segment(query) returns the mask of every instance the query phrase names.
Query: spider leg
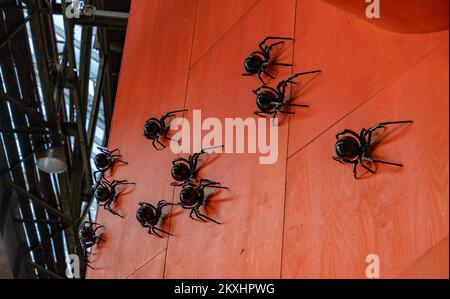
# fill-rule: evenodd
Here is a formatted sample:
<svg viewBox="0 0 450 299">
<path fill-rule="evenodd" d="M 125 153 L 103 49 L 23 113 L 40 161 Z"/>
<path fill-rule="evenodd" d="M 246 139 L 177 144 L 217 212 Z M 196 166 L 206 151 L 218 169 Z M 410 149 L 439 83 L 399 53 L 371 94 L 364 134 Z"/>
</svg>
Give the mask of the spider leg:
<svg viewBox="0 0 450 299">
<path fill-rule="evenodd" d="M 280 66 L 293 66 L 293 64 L 279 63 L 271 63 L 271 65 Z"/>
<path fill-rule="evenodd" d="M 270 115 L 273 113 L 269 113 L 261 111 L 255 111 L 254 114 L 257 115 L 261 117 L 265 117 L 266 116 L 262 114 L 270 114 Z"/>
<path fill-rule="evenodd" d="M 354 163 L 353 171 L 354 177 L 354 179 L 359 179 L 357 176 L 357 163 Z"/>
<path fill-rule="evenodd" d="M 309 105 L 301 104 L 295 104 L 285 103 L 281 105 L 284 106 L 289 106 L 304 107 L 309 107 Z"/>
<path fill-rule="evenodd" d="M 111 185 L 112 188 L 113 186 L 113 188 L 119 185 L 127 185 L 127 184 L 131 185 L 135 185 L 135 183 L 133 182 L 129 182 L 126 180 L 114 180 Z"/>
<path fill-rule="evenodd" d="M 281 110 L 279 108 L 278 112 L 286 114 L 296 114 L 294 112 Z"/>
<path fill-rule="evenodd" d="M 161 145 L 163 147 L 161 149 L 157 149 L 157 150 L 161 150 L 165 148 L 166 146 L 160 142 L 159 138 L 154 139 L 158 142 L 157 143 Z"/>
<path fill-rule="evenodd" d="M 227 187 L 220 186 L 210 185 L 206 185 L 202 188 L 209 188 L 224 189 L 229 190 L 229 188 Z"/>
<path fill-rule="evenodd" d="M 199 217 L 198 216 L 196 211 L 194 208 L 192 209 L 191 210 L 189 217 L 192 219 L 197 221 L 198 219 L 203 221 L 206 222 L 205 220 Z M 194 212 L 198 218 L 199 219 L 194 218 L 192 215 Z"/>
<path fill-rule="evenodd" d="M 320 70 L 313 70 L 315 71 L 310 71 L 298 73 L 292 75 L 285 80 L 286 81 L 290 83 L 294 83 L 292 82 L 290 82 L 294 79 L 300 76 L 308 74 L 317 73 L 322 71 Z"/>
<path fill-rule="evenodd" d="M 159 229 L 158 227 L 154 227 L 154 229 L 167 234 L 172 236 L 172 234 L 163 230 Z"/>
<path fill-rule="evenodd" d="M 93 232 L 94 232 L 94 235 L 96 233 L 98 229 L 103 228 L 105 227 L 102 225 L 97 227 L 96 227 Z"/>
<path fill-rule="evenodd" d="M 148 233 L 149 234 L 153 235 L 154 234 L 151 228 L 151 226 L 145 226 L 149 228 Z"/>
<path fill-rule="evenodd" d="M 259 90 L 262 90 L 260 89 L 267 87 L 264 85 L 262 86 L 261 86 L 257 88 L 252 91 L 255 95 L 258 95 Z"/>
<path fill-rule="evenodd" d="M 216 223 L 217 224 L 221 224 L 221 223 L 201 213 L 200 211 L 196 210 L 197 216 L 200 216 L 205 218 L 211 221 Z"/>
<path fill-rule="evenodd" d="M 218 185 L 220 184 L 219 182 L 215 182 L 208 179 L 200 179 L 199 183 L 202 184 Z"/>
<path fill-rule="evenodd" d="M 260 42 L 259 47 L 263 53 L 264 51 L 265 53 L 265 49 L 264 47 L 265 43 L 269 40 L 293 40 L 292 38 L 278 37 L 269 36 L 267 37 L 263 40 Z"/>
<path fill-rule="evenodd" d="M 178 158 L 172 161 L 173 166 L 174 165 L 178 162 L 182 161 L 188 163 L 190 162 L 186 159 L 181 157 L 179 158 Z"/>
<path fill-rule="evenodd" d="M 100 150 L 99 151 L 107 155 L 111 155 L 112 152 L 110 151 L 106 148 L 100 147 L 96 147 Z"/>
<path fill-rule="evenodd" d="M 120 162 L 124 164 L 128 164 L 129 163 L 120 159 L 114 159 L 114 161 Z"/>
<path fill-rule="evenodd" d="M 151 230 L 153 234 L 157 235 L 158 237 L 163 238 L 163 236 L 162 236 L 158 233 L 155 231 L 155 227 L 152 226 L 149 230 Z"/>
<path fill-rule="evenodd" d="M 378 163 L 391 165 L 396 166 L 402 167 L 404 165 L 399 163 L 390 162 L 379 160 L 373 159 L 366 157 L 365 157 L 362 159 L 370 162 L 373 163 Z"/>
<path fill-rule="evenodd" d="M 282 44 L 284 44 L 284 41 L 281 41 L 273 43 L 266 47 L 266 52 L 269 51 L 275 46 Z"/>
<path fill-rule="evenodd" d="M 104 177 L 104 172 L 100 170 L 96 170 L 98 171 L 93 172 L 93 176 L 96 183 L 98 184 Z M 100 177 L 98 179 L 97 177 L 97 173 L 101 173 Z"/>
<path fill-rule="evenodd" d="M 153 117 L 149 118 L 147 121 L 146 119 L 146 123 L 153 122 L 158 122 L 156 123 L 160 124 L 159 120 L 157 118 Z"/>
<path fill-rule="evenodd" d="M 198 207 L 197 207 L 193 209 L 195 214 L 197 217 L 199 219 L 204 222 L 207 222 L 202 216 L 198 210 Z"/>
<path fill-rule="evenodd" d="M 270 58 L 270 53 L 273 47 L 281 44 L 284 44 L 284 41 L 278 41 L 280 42 L 276 42 L 268 46 L 266 46 L 265 51 L 265 55 L 264 55 L 268 61 Z"/>
<path fill-rule="evenodd" d="M 272 118 L 275 118 L 279 111 L 280 110 L 275 110 L 273 113 Z"/>
<path fill-rule="evenodd" d="M 334 160 L 339 162 L 342 163 L 354 164 L 353 169 L 354 178 L 356 179 L 360 179 L 357 176 L 357 169 L 358 159 L 353 160 L 349 160 L 344 158 L 338 157 L 332 157 L 333 159 Z"/>
<path fill-rule="evenodd" d="M 398 124 L 409 123 L 413 123 L 413 121 L 411 120 L 408 120 L 404 121 L 398 121 L 386 122 L 382 122 L 375 126 L 375 127 L 380 125 L 383 126 L 393 124 Z"/>
<path fill-rule="evenodd" d="M 118 216 L 122 218 L 125 218 L 117 212 L 113 210 L 110 206 L 111 202 L 110 202 L 106 204 L 105 203 L 104 208 L 107 210 L 112 214 Z"/>
<path fill-rule="evenodd" d="M 363 163 L 363 160 L 366 160 L 362 158 L 360 159 L 359 160 L 359 164 L 361 164 L 361 166 L 370 172 L 374 174 L 376 173 L 375 171 L 371 169 Z"/>
<path fill-rule="evenodd" d="M 334 160 L 339 162 L 342 163 L 354 164 L 357 163 L 357 160 L 349 160 L 344 158 L 338 157 L 332 157 L 333 159 Z"/>
<path fill-rule="evenodd" d="M 261 84 L 266 84 L 266 83 L 263 79 L 261 75 L 263 71 L 260 69 L 258 72 L 258 76 L 259 80 L 263 83 Z"/>
<path fill-rule="evenodd" d="M 166 114 L 162 115 L 159 121 L 162 128 L 164 126 L 164 122 L 166 118 L 175 116 L 175 113 L 184 112 L 189 111 L 186 109 L 180 109 L 182 110 L 178 110 L 167 112 Z"/>
<path fill-rule="evenodd" d="M 336 135 L 336 139 L 339 139 L 339 136 L 347 134 L 350 134 L 354 136 L 359 140 L 361 139 L 360 135 L 359 135 L 355 132 L 351 130 L 347 129 L 343 129 L 345 130 L 339 131 Z"/>
<path fill-rule="evenodd" d="M 262 68 L 262 72 L 272 79 L 275 79 L 275 77 L 266 71 L 265 66 L 267 65 L 262 64 L 264 65 L 260 68 Z"/>
<path fill-rule="evenodd" d="M 160 150 L 156 147 L 155 143 L 156 139 L 153 139 L 152 143 L 153 147 L 157 150 Z"/>
</svg>

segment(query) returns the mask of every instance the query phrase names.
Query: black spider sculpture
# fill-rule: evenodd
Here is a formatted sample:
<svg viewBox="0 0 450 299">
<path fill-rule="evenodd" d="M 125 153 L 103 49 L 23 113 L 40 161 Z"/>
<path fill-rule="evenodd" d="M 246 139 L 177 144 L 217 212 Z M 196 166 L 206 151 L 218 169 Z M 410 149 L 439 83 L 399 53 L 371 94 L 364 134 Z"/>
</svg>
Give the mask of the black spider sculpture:
<svg viewBox="0 0 450 299">
<path fill-rule="evenodd" d="M 172 178 L 176 181 L 171 183 L 172 186 L 180 186 L 187 182 L 192 181 L 196 181 L 198 162 L 199 156 L 207 152 L 205 151 L 216 147 L 211 147 L 213 148 L 203 149 L 197 153 L 190 155 L 188 159 L 182 158 L 178 158 L 172 161 L 173 165 L 171 171 Z M 224 146 L 219 146 L 222 147 Z"/>
<path fill-rule="evenodd" d="M 162 238 L 162 236 L 156 232 L 156 230 L 167 234 L 172 235 L 170 233 L 162 230 L 156 226 L 161 218 L 162 214 L 162 208 L 168 205 L 173 205 L 163 200 L 162 200 L 158 202 L 156 207 L 149 203 L 144 202 L 140 202 L 139 205 L 140 206 L 136 212 L 136 217 L 142 226 L 143 227 L 149 228 L 148 233 L 150 234 L 154 234 Z"/>
<path fill-rule="evenodd" d="M 246 72 L 241 75 L 247 76 L 251 76 L 258 75 L 258 77 L 262 83 L 262 84 L 266 84 L 262 78 L 261 74 L 263 73 L 274 80 L 274 76 L 267 72 L 266 68 L 270 65 L 281 66 L 292 66 L 292 64 L 277 63 L 271 59 L 271 51 L 273 47 L 284 43 L 285 40 L 293 40 L 292 38 L 274 37 L 269 36 L 262 41 L 259 45 L 260 50 L 250 53 L 248 57 L 244 61 L 244 67 Z M 270 40 L 279 40 L 269 45 L 266 45 L 266 42 Z"/>
<path fill-rule="evenodd" d="M 379 163 L 392 165 L 400 167 L 404 165 L 401 164 L 372 159 L 366 155 L 371 145 L 372 137 L 373 132 L 378 129 L 383 128 L 387 125 L 392 124 L 412 123 L 414 121 L 409 120 L 405 121 L 383 122 L 366 129 L 363 127 L 359 135 L 354 131 L 346 129 L 339 132 L 336 136 L 337 141 L 335 145 L 335 151 L 338 157 L 333 157 L 333 159 L 339 162 L 344 163 L 354 164 L 353 171 L 355 179 L 358 179 L 356 168 L 358 164 L 370 172 L 375 174 L 375 171 L 366 166 L 363 162 L 366 161 L 370 163 Z"/>
<path fill-rule="evenodd" d="M 203 214 L 199 210 L 200 206 L 204 204 L 205 197 L 204 190 L 206 188 L 213 188 L 228 189 L 227 187 L 217 186 L 221 183 L 211 181 L 206 179 L 202 179 L 197 183 L 189 182 L 183 185 L 183 187 L 179 195 L 179 201 L 178 205 L 185 209 L 190 209 L 191 211 L 189 217 L 194 220 L 196 219 L 192 216 L 193 212 L 199 220 L 206 222 L 205 218 L 218 224 L 221 224 L 215 220 L 214 220 Z"/>
<path fill-rule="evenodd" d="M 110 151 L 104 148 L 98 147 L 97 148 L 101 151 L 94 158 L 94 163 L 97 169 L 98 170 L 94 172 L 94 179 L 98 184 L 100 180 L 104 178 L 104 174 L 110 169 L 112 168 L 115 162 L 120 162 L 124 164 L 129 164 L 123 160 L 117 159 L 122 155 L 118 154 L 113 154 L 119 150 L 117 149 Z M 98 179 L 97 177 L 97 173 L 101 173 L 100 177 Z"/>
<path fill-rule="evenodd" d="M 158 119 L 153 117 L 147 120 L 144 126 L 144 135 L 147 139 L 152 140 L 153 147 L 157 150 L 163 150 L 166 146 L 159 141 L 161 137 L 165 139 L 171 139 L 166 137 L 166 134 L 169 127 L 166 126 L 165 121 L 168 117 L 172 117 L 175 116 L 175 113 L 188 111 L 185 109 L 181 110 L 171 111 L 163 115 Z M 156 142 L 162 146 L 162 148 L 158 148 L 155 143 Z"/>
<path fill-rule="evenodd" d="M 87 262 L 87 263 L 89 267 L 89 264 L 87 250 L 95 245 L 99 242 L 104 240 L 99 237 L 96 233 L 98 229 L 104 228 L 104 226 L 94 222 L 86 221 L 85 221 L 82 226 L 79 232 L 79 238 L 82 246 L 83 258 L 85 258 Z"/>
<path fill-rule="evenodd" d="M 132 184 L 136 184 L 125 180 L 119 180 L 121 181 L 114 180 L 110 182 L 103 178 L 99 183 L 95 191 L 94 196 L 98 201 L 100 206 L 104 206 L 104 208 L 114 215 L 125 218 L 111 208 L 111 205 L 114 201 L 118 195 L 115 188 L 120 185 Z"/>
<path fill-rule="evenodd" d="M 257 116 L 263 116 L 263 114 L 271 115 L 274 119 L 278 113 L 291 114 L 295 113 L 281 109 L 285 106 L 310 107 L 308 105 L 294 104 L 287 103 L 285 94 L 286 88 L 289 83 L 297 83 L 292 80 L 299 76 L 308 74 L 322 72 L 319 70 L 314 71 L 304 72 L 295 74 L 291 76 L 286 79 L 279 82 L 276 89 L 266 85 L 261 86 L 252 91 L 256 96 L 256 103 L 259 110 L 254 112 Z"/>
</svg>

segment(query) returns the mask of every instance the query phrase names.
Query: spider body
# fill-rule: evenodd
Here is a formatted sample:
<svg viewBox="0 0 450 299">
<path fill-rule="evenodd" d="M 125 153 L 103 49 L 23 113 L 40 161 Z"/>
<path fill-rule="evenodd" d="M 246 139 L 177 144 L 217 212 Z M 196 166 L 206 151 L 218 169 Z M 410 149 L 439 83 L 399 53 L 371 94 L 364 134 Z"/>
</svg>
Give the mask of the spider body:
<svg viewBox="0 0 450 299">
<path fill-rule="evenodd" d="M 199 220 L 206 222 L 205 218 L 216 223 L 221 224 L 216 221 L 201 213 L 198 209 L 205 203 L 205 194 L 204 192 L 205 188 L 212 188 L 229 189 L 226 187 L 217 186 L 221 183 L 209 181 L 211 180 L 202 179 L 197 183 L 195 184 L 191 182 L 184 184 L 182 189 L 179 195 L 179 204 L 182 208 L 191 210 L 189 217 L 195 220 L 193 216 L 194 213 Z"/>
<path fill-rule="evenodd" d="M 354 138 L 356 137 L 350 136 L 344 136 L 337 141 L 335 145 L 335 150 L 338 157 L 345 158 L 351 158 L 349 159 L 356 157 L 362 150 L 360 144 L 362 144 L 361 140 Z"/>
<path fill-rule="evenodd" d="M 267 72 L 266 68 L 270 65 L 287 66 L 292 66 L 292 64 L 278 63 L 273 60 L 271 56 L 271 51 L 273 47 L 279 45 L 283 44 L 285 40 L 292 40 L 292 38 L 274 37 L 269 36 L 259 43 L 259 50 L 251 53 L 248 56 L 244 61 L 244 65 L 245 73 L 242 74 L 245 76 L 253 76 L 257 75 L 260 80 L 263 84 L 266 84 L 262 78 L 262 74 L 266 75 L 273 79 L 274 79 L 274 76 Z M 269 41 L 277 41 L 270 44 L 265 44 Z"/>
<path fill-rule="evenodd" d="M 170 139 L 166 137 L 167 130 L 170 128 L 166 126 L 165 121 L 168 117 L 172 117 L 175 116 L 175 113 L 188 111 L 184 109 L 185 110 L 180 110 L 172 111 L 168 112 L 160 117 L 159 119 L 153 117 L 148 119 L 145 124 L 143 129 L 144 133 L 143 134 L 147 139 L 152 140 L 152 146 L 157 150 L 161 150 L 167 146 L 161 143 L 160 138 Z M 155 143 L 155 142 L 159 144 L 163 148 L 158 148 Z"/>
<path fill-rule="evenodd" d="M 256 104 L 259 110 L 254 112 L 257 116 L 270 115 L 275 118 L 278 113 L 292 114 L 294 113 L 283 109 L 283 107 L 287 106 L 306 107 L 310 107 L 307 105 L 295 104 L 291 104 L 286 100 L 286 96 L 285 94 L 287 85 L 290 83 L 296 83 L 292 80 L 302 75 L 320 72 L 320 70 L 312 71 L 294 74 L 286 79 L 279 82 L 276 89 L 266 85 L 261 86 L 252 91 L 256 96 Z"/>
<path fill-rule="evenodd" d="M 183 160 L 178 162 L 175 162 L 179 159 L 173 161 L 173 166 L 171 170 L 171 174 L 174 180 L 178 182 L 183 182 L 191 177 L 193 177 L 195 172 L 195 169 L 191 168 L 192 166 Z M 178 185 L 178 183 L 173 182 L 172 185 Z"/>
<path fill-rule="evenodd" d="M 400 167 L 404 165 L 401 164 L 372 159 L 367 155 L 371 145 L 373 132 L 390 124 L 395 124 L 412 123 L 412 121 L 408 120 L 406 121 L 383 122 L 373 126 L 366 130 L 364 127 L 359 134 L 354 131 L 346 129 L 341 131 L 336 135 L 335 152 L 337 156 L 332 158 L 337 161 L 343 163 L 353 164 L 354 179 L 358 179 L 357 170 L 357 165 L 359 164 L 371 173 L 375 173 L 376 172 L 364 164 L 364 160 L 371 163 L 378 163 L 387 164 Z"/>
<path fill-rule="evenodd" d="M 103 178 L 99 183 L 94 193 L 94 197 L 98 201 L 100 206 L 104 206 L 104 208 L 114 215 L 116 215 L 122 218 L 124 217 L 112 210 L 111 205 L 115 200 L 118 194 L 116 191 L 116 187 L 120 185 L 131 184 L 135 184 L 126 181 L 125 179 L 120 181 L 114 180 L 110 182 Z"/>
<path fill-rule="evenodd" d="M 266 89 L 257 94 L 256 101 L 257 106 L 261 112 L 262 111 L 269 112 L 274 110 L 276 107 L 279 102 L 280 104 L 280 99 L 276 93 L 270 90 Z"/>
<path fill-rule="evenodd" d="M 128 163 L 124 161 L 119 159 L 120 155 L 121 154 L 113 154 L 119 150 L 117 149 L 110 151 L 106 149 L 99 147 L 97 148 L 101 151 L 94 157 L 94 164 L 97 169 L 98 170 L 94 172 L 94 178 L 97 183 L 102 179 L 104 178 L 104 174 L 110 169 L 113 167 L 116 162 L 120 162 L 124 164 L 128 164 Z M 101 173 L 100 177 L 98 179 L 96 173 Z"/>
<path fill-rule="evenodd" d="M 162 238 L 162 236 L 156 231 L 159 231 L 170 235 L 171 234 L 156 227 L 156 226 L 161 218 L 162 214 L 162 208 L 166 206 L 171 204 L 165 201 L 158 201 L 156 208 L 154 205 L 140 201 L 139 206 L 140 206 L 136 212 L 136 217 L 139 223 L 144 227 L 149 228 L 148 233 L 150 234 L 154 234 Z"/>
<path fill-rule="evenodd" d="M 172 178 L 176 181 L 171 183 L 172 186 L 180 186 L 187 182 L 193 181 L 197 181 L 198 163 L 199 157 L 203 154 L 208 153 L 205 151 L 211 149 L 215 147 L 212 147 L 207 149 L 203 149 L 199 152 L 190 155 L 188 159 L 183 158 L 179 158 L 172 161 L 172 167 L 171 172 Z M 222 146 L 216 146 L 219 147 L 224 147 Z"/>
<path fill-rule="evenodd" d="M 83 253 L 84 257 L 87 257 L 87 249 L 91 248 L 92 247 L 100 241 L 105 241 L 99 237 L 96 233 L 100 228 L 104 228 L 104 226 L 100 225 L 97 223 L 93 222 L 85 221 L 82 226 L 79 232 L 79 238 L 82 245 Z"/>
</svg>

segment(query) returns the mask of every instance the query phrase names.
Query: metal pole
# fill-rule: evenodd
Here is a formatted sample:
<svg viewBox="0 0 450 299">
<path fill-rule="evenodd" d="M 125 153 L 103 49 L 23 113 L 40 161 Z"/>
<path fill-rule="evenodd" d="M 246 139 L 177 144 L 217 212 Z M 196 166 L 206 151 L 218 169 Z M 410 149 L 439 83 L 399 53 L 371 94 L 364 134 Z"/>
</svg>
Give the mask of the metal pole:
<svg viewBox="0 0 450 299">
<path fill-rule="evenodd" d="M 72 223 L 72 222 L 71 218 L 63 213 L 57 209 L 53 207 L 41 199 L 34 195 L 28 192 L 24 189 L 9 180 L 5 180 L 6 185 L 10 187 L 15 190 L 18 194 L 22 195 L 22 196 L 30 199 L 43 208 L 48 210 L 50 212 L 58 216 L 66 222 L 70 224 Z"/>
<path fill-rule="evenodd" d="M 9 95 L 0 90 L 0 97 L 4 99 L 15 106 L 17 108 L 25 113 L 31 118 L 40 124 L 41 126 L 46 127 L 50 127 L 50 124 L 41 117 L 34 109 L 29 107 L 25 105 L 20 101 Z"/>
<path fill-rule="evenodd" d="M 51 277 L 57 279 L 65 279 L 65 278 L 53 272 L 38 264 L 33 262 L 30 260 L 26 258 L 25 257 L 25 261 L 34 267 L 38 270 L 43 272 L 47 274 Z"/>
<path fill-rule="evenodd" d="M 12 134 L 16 133 L 21 134 L 42 135 L 50 133 L 50 132 L 46 130 L 41 128 L 25 127 L 8 128 L 3 126 L 0 126 L 0 133 L 8 133 Z"/>
<path fill-rule="evenodd" d="M 0 48 L 4 47 L 7 43 L 19 33 L 25 26 L 28 21 L 30 21 L 32 17 L 33 17 L 35 12 L 33 11 L 30 15 L 26 17 L 22 23 L 17 26 L 17 28 L 10 33 L 6 37 L 3 41 L 0 42 Z"/>
</svg>

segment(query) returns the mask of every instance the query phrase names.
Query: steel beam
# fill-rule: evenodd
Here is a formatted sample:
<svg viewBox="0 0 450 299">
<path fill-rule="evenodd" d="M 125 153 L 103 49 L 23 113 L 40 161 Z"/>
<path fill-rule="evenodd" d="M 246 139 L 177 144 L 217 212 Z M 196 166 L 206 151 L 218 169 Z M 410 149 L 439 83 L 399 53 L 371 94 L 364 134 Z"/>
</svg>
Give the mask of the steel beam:
<svg viewBox="0 0 450 299">
<path fill-rule="evenodd" d="M 55 279 L 65 279 L 65 278 L 57 274 L 38 264 L 33 262 L 27 258 L 25 258 L 25 261 L 29 264 L 34 267 L 39 271 L 46 273 L 49 276 Z"/>
<path fill-rule="evenodd" d="M 49 131 L 41 128 L 27 127 L 23 127 L 9 128 L 4 126 L 0 126 L 0 133 L 15 134 L 15 133 L 20 134 L 42 135 L 44 135 L 50 133 Z"/>
<path fill-rule="evenodd" d="M 35 12 L 34 11 L 24 19 L 22 23 L 17 26 L 13 31 L 8 34 L 4 40 L 0 42 L 0 48 L 1 48 L 8 44 L 8 42 L 16 36 L 34 16 Z"/>
<path fill-rule="evenodd" d="M 68 216 L 56 208 L 53 207 L 38 197 L 26 191 L 26 190 L 19 186 L 9 180 L 4 180 L 6 186 L 8 186 L 14 190 L 18 193 L 18 195 L 22 196 L 31 200 L 43 208 L 57 216 L 58 216 L 66 222 L 70 224 L 71 222 L 72 224 L 72 219 Z"/>
<path fill-rule="evenodd" d="M 24 104 L 23 103 L 12 96 L 7 94 L 1 90 L 0 91 L 0 98 L 2 98 L 13 105 L 18 109 L 25 113 L 26 114 L 31 118 L 38 123 L 43 127 L 51 127 L 51 124 L 43 119 L 40 114 L 38 114 L 36 110 Z"/>
</svg>

